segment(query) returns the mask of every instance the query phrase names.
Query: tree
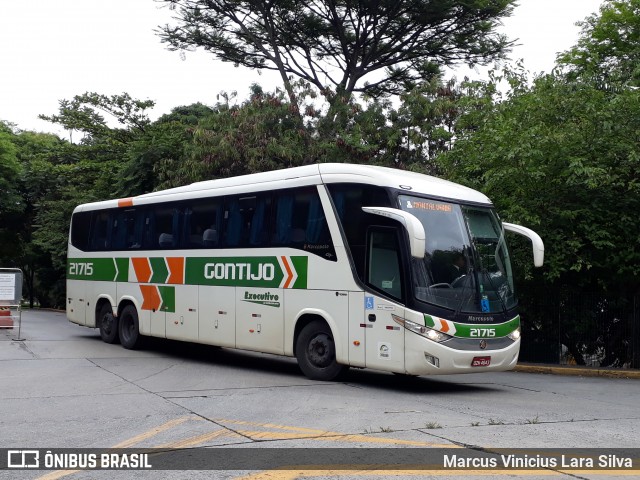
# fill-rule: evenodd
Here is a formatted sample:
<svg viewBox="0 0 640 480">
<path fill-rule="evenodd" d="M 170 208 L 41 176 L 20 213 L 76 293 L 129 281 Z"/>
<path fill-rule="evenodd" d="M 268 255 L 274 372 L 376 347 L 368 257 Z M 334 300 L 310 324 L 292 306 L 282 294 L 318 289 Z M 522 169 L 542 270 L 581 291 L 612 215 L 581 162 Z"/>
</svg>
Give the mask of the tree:
<svg viewBox="0 0 640 480">
<path fill-rule="evenodd" d="M 621 300 L 629 301 L 640 292 L 640 221 L 635 213 L 640 207 L 640 158 L 637 147 L 637 133 L 640 129 L 640 96 L 633 90 L 607 91 L 589 81 L 572 80 L 556 74 L 536 78 L 531 86 L 523 78 L 505 101 L 496 104 L 486 113 L 478 131 L 458 140 L 453 150 L 440 158 L 449 178 L 471 186 L 486 193 L 494 202 L 504 220 L 532 227 L 541 235 L 546 244 L 545 265 L 541 276 L 530 271 L 530 254 L 518 247 L 515 257 L 523 277 L 533 277 L 552 292 L 567 291 L 566 296 L 574 297 L 584 290 L 603 297 L 614 295 Z M 563 316 L 563 342 L 580 363 L 584 352 L 580 340 L 586 326 L 586 315 L 578 317 Z M 551 312 L 536 317 L 554 319 Z M 538 300 L 532 297 L 530 305 Z"/>
<path fill-rule="evenodd" d="M 87 92 L 81 95 L 77 95 L 71 100 L 60 100 L 59 115 L 38 115 L 41 119 L 59 124 L 71 132 L 79 131 L 93 139 L 103 139 L 115 143 L 125 143 L 131 140 L 137 134 L 144 132 L 150 121 L 145 111 L 154 106 L 154 101 L 133 99 L 129 94 L 125 93 L 118 95 L 107 96 L 93 92 Z M 105 113 L 125 128 L 111 128 L 102 113 Z"/>
<path fill-rule="evenodd" d="M 200 120 L 213 115 L 214 110 L 202 104 L 198 103 L 192 105 L 176 107 L 168 114 L 162 116 L 156 121 L 146 127 L 144 133 L 127 144 L 126 163 L 123 167 L 121 184 L 118 192 L 123 196 L 131 196 L 150 192 L 159 188 L 163 181 L 175 185 L 179 183 L 181 177 L 178 172 L 182 169 L 185 158 L 193 139 L 192 133 L 197 127 Z M 171 171 L 162 170 L 165 165 L 170 165 Z"/>
<path fill-rule="evenodd" d="M 599 12 L 591 15 L 578 24 L 581 28 L 580 38 L 575 46 L 558 57 L 558 64 L 573 78 L 592 78 L 601 87 L 613 87 L 619 85 L 640 87 L 640 0 L 606 0 L 602 5 Z"/>
<path fill-rule="evenodd" d="M 14 143 L 16 137 L 9 125 L 0 121 L 0 245 L 4 245 L 0 250 L 0 266 L 19 266 L 19 236 L 17 232 L 18 219 L 25 208 L 19 193 L 19 180 L 21 172 L 21 167 L 18 160 L 18 150 Z"/>
<path fill-rule="evenodd" d="M 61 161 L 65 156 L 65 142 L 52 134 L 22 131 L 15 135 L 13 142 L 17 150 L 17 157 L 21 165 L 21 176 L 18 183 L 22 203 L 24 208 L 20 215 L 14 218 L 14 231 L 18 237 L 15 243 L 17 265 L 24 271 L 24 294 L 33 308 L 36 297 L 41 297 L 44 304 L 46 304 L 48 294 L 53 290 L 48 283 L 41 281 L 42 274 L 46 275 L 43 265 L 51 262 L 50 254 L 34 243 L 34 233 L 39 227 L 36 217 L 43 202 L 51 188 L 55 178 L 51 175 L 51 163 Z M 58 246 L 62 252 L 66 252 L 66 245 Z M 42 295 L 37 292 L 41 289 Z M 58 255 L 57 250 L 53 255 Z"/>
<path fill-rule="evenodd" d="M 229 95 L 221 94 L 222 100 L 215 105 L 210 114 L 200 117 L 197 121 L 197 125 L 188 126 L 188 138 L 182 156 L 164 157 L 158 164 L 157 170 L 161 187 L 167 188 L 207 179 L 246 174 L 302 164 L 305 159 L 305 138 L 308 134 L 306 129 L 299 127 L 298 115 L 284 97 L 281 91 L 266 93 L 258 86 L 254 84 L 250 98 L 239 105 L 232 104 Z M 187 126 L 182 126 L 183 132 L 187 132 Z"/>
<path fill-rule="evenodd" d="M 13 142 L 15 136 L 8 126 L 0 122 L 0 221 L 5 220 L 11 215 L 21 210 L 21 203 L 17 193 L 17 182 L 20 172 L 20 166 L 17 157 L 17 150 Z"/>
<path fill-rule="evenodd" d="M 540 229 L 548 245 L 545 271 L 548 279 L 568 278 L 583 285 L 589 283 L 626 288 L 635 279 L 636 289 L 640 284 L 640 252 L 636 247 L 640 222 L 632 214 L 640 205 L 639 155 L 637 151 L 637 132 L 640 127 L 640 96 L 630 90 L 611 95 L 589 84 L 579 83 L 548 75 L 535 80 L 532 87 L 500 104 L 485 119 L 484 125 L 470 137 L 459 139 L 453 151 L 443 157 L 449 176 L 482 190 L 493 198 L 507 220 L 527 224 Z M 616 280 L 618 275 L 624 275 L 623 283 Z"/>
<path fill-rule="evenodd" d="M 269 69 L 279 73 L 292 106 L 298 104 L 291 77 L 304 80 L 325 94 L 333 107 L 343 97 L 348 100 L 355 91 L 375 96 L 400 93 L 412 87 L 417 82 L 431 77 L 438 65 L 450 65 L 462 62 L 470 64 L 485 64 L 503 55 L 510 44 L 503 35 L 496 33 L 495 28 L 499 21 L 511 13 L 515 0 L 438 0 L 396 0 L 356 1 L 318 0 L 303 2 L 288 0 L 161 0 L 177 11 L 176 26 L 165 25 L 160 31 L 161 39 L 173 49 L 204 48 L 221 60 L 254 69 Z"/>
<path fill-rule="evenodd" d="M 150 124 L 146 111 L 154 102 L 137 100 L 126 94 L 109 96 L 88 92 L 69 100 L 61 100 L 58 115 L 40 115 L 44 119 L 59 124 L 72 132 L 77 130 L 85 136 L 77 143 L 55 140 L 30 132 L 23 132 L 21 147 L 24 172 L 23 194 L 28 206 L 28 222 L 23 229 L 27 247 L 24 252 L 25 263 L 31 272 L 30 295 L 34 296 L 36 292 L 42 306 L 64 306 L 64 274 L 66 267 L 66 249 L 70 218 L 73 210 L 78 204 L 132 194 L 128 190 L 142 184 L 146 186 L 147 171 L 127 168 L 139 158 L 130 154 L 132 144 L 145 135 Z M 109 122 L 102 114 L 112 117 Z"/>
</svg>

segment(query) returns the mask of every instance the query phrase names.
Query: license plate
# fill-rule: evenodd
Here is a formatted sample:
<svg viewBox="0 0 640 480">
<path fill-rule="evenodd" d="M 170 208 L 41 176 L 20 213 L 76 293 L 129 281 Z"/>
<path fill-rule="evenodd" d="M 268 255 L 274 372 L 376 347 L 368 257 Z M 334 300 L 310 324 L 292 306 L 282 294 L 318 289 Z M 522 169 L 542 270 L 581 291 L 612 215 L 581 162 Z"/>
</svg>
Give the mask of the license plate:
<svg viewBox="0 0 640 480">
<path fill-rule="evenodd" d="M 483 367 L 490 366 L 491 361 L 491 357 L 489 356 L 485 356 L 483 357 L 474 357 L 471 364 L 472 367 Z"/>
</svg>

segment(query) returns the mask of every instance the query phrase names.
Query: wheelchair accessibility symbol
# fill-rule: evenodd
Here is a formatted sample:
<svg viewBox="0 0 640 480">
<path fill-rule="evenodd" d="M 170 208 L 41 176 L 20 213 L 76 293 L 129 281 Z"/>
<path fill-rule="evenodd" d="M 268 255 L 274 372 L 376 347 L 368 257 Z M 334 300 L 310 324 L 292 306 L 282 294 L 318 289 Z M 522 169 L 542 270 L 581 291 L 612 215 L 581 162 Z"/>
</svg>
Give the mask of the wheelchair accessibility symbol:
<svg viewBox="0 0 640 480">
<path fill-rule="evenodd" d="M 365 310 L 373 310 L 374 308 L 374 297 L 365 297 Z"/>
</svg>

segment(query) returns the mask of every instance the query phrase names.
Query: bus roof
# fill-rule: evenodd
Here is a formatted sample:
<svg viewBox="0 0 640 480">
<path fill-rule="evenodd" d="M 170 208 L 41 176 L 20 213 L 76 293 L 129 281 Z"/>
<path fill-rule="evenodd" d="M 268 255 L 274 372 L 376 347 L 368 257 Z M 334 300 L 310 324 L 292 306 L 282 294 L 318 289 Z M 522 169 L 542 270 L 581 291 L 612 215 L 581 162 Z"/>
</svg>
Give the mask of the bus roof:
<svg viewBox="0 0 640 480">
<path fill-rule="evenodd" d="M 272 190 L 296 186 L 337 183 L 362 183 L 405 190 L 409 194 L 417 194 L 472 203 L 491 204 L 489 198 L 476 190 L 445 180 L 431 176 L 387 167 L 341 163 L 325 163 L 277 170 L 227 178 L 202 181 L 179 187 L 148 193 L 126 200 L 127 204 L 146 203 L 167 200 L 176 200 L 204 196 L 217 190 L 224 190 L 252 186 L 258 190 Z M 123 206 L 123 199 L 92 203 L 88 209 Z"/>
</svg>

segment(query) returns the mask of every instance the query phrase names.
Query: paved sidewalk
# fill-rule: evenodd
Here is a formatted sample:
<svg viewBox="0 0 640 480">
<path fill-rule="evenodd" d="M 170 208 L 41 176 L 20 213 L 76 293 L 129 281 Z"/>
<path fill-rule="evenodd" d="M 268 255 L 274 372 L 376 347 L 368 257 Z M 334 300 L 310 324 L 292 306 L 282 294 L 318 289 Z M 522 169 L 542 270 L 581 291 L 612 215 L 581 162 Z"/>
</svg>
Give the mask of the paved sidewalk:
<svg viewBox="0 0 640 480">
<path fill-rule="evenodd" d="M 619 378 L 640 379 L 640 370 L 632 369 L 621 369 L 609 368 L 591 367 L 571 365 L 559 365 L 537 364 L 521 363 L 516 366 L 515 371 L 522 372 L 562 375 L 600 377 Z"/>
</svg>

